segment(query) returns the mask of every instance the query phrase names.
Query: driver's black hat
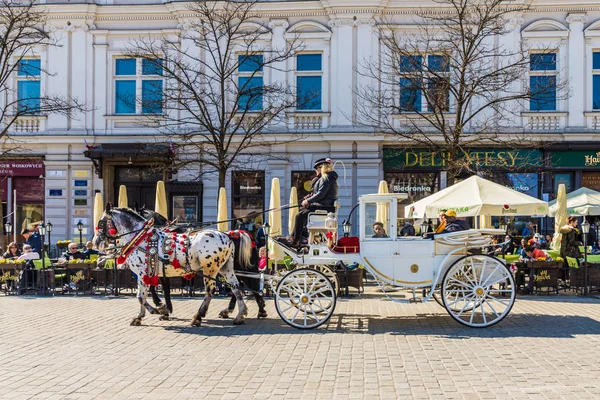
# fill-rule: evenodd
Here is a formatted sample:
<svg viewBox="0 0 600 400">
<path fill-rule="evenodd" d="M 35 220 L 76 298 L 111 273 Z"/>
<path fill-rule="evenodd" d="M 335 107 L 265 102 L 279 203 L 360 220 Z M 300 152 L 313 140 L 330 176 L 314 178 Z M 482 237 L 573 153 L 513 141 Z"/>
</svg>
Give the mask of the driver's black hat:
<svg viewBox="0 0 600 400">
<path fill-rule="evenodd" d="M 327 163 L 331 164 L 332 163 L 330 158 L 320 158 L 314 162 L 314 169 L 316 169 L 322 164 Z"/>
</svg>

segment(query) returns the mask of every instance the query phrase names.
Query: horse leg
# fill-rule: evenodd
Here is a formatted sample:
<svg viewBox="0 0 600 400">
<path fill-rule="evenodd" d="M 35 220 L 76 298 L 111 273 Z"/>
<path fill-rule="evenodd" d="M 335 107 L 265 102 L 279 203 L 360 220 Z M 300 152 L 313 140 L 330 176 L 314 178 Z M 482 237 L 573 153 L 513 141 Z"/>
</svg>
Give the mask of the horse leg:
<svg viewBox="0 0 600 400">
<path fill-rule="evenodd" d="M 259 310 L 257 316 L 257 318 L 266 318 L 268 315 L 265 309 L 265 303 L 264 298 L 258 293 L 254 293 L 254 297 L 257 303 Z"/>
<path fill-rule="evenodd" d="M 238 306 L 238 314 L 233 321 L 233 325 L 239 325 L 244 324 L 244 316 L 247 315 L 248 311 L 243 299 L 243 294 L 240 289 L 240 285 L 238 280 L 234 272 L 234 262 L 233 257 L 230 257 L 223 267 L 220 272 L 223 274 L 226 279 L 226 281 L 230 284 L 233 294 L 237 300 Z"/>
<path fill-rule="evenodd" d="M 168 277 L 164 277 L 162 282 L 165 299 L 166 306 L 169 311 L 169 313 L 173 313 L 173 308 L 170 295 L 170 280 Z"/>
<path fill-rule="evenodd" d="M 134 318 L 131 323 L 132 326 L 140 326 L 143 318 L 144 318 L 147 308 L 150 313 L 155 313 L 153 308 L 148 304 L 146 299 L 147 295 L 147 287 L 140 278 L 138 281 L 138 287 L 137 298 L 140 304 L 140 311 L 137 317 Z"/>
<path fill-rule="evenodd" d="M 169 320 L 169 316 L 170 312 L 168 308 L 159 298 L 155 287 L 151 285 L 150 290 L 154 303 L 157 307 L 156 311 L 160 314 L 159 320 Z M 169 293 L 170 288 L 168 284 L 168 278 L 159 277 L 159 280 L 161 283 L 165 297 L 165 302 L 170 305 L 170 291 Z"/>
<path fill-rule="evenodd" d="M 197 327 L 201 326 L 201 321 L 203 317 L 205 317 L 209 305 L 212 298 L 212 292 L 215 286 L 215 280 L 216 276 L 210 277 L 205 275 L 204 279 L 205 289 L 205 297 L 201 305 L 198 310 L 198 312 L 194 315 L 192 320 L 191 325 Z"/>
<path fill-rule="evenodd" d="M 228 307 L 222 310 L 219 314 L 219 318 L 223 318 L 225 319 L 229 318 L 229 314 L 234 311 L 236 302 L 237 301 L 236 297 L 232 293 Z"/>
</svg>

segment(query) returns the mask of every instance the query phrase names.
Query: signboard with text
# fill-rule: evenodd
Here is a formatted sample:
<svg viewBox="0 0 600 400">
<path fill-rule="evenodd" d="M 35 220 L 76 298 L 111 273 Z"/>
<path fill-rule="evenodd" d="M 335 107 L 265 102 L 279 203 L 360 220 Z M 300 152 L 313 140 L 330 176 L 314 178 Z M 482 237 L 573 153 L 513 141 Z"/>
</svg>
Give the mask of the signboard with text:
<svg viewBox="0 0 600 400">
<path fill-rule="evenodd" d="M 575 168 L 600 168 L 600 151 L 596 150 L 591 150 L 589 151 L 559 151 L 553 152 L 551 157 L 553 166 L 566 168 L 570 167 Z"/>
<path fill-rule="evenodd" d="M 19 160 L 2 160 L 0 163 L 0 176 L 37 176 L 44 175 L 44 163 L 41 161 Z"/>
</svg>

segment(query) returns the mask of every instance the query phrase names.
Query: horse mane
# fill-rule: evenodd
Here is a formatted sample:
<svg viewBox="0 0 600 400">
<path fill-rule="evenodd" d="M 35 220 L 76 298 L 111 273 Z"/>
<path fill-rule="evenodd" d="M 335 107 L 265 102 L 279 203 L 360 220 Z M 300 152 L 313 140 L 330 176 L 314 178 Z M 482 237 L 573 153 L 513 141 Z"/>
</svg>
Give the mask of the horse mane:
<svg viewBox="0 0 600 400">
<path fill-rule="evenodd" d="M 146 220 L 139 214 L 133 210 L 129 208 L 112 208 L 110 211 L 113 213 L 117 213 L 130 218 L 137 222 L 145 222 Z"/>
<path fill-rule="evenodd" d="M 147 220 L 152 219 L 154 220 L 154 226 L 166 226 L 168 223 L 168 219 L 162 215 L 156 212 L 151 210 L 144 207 L 137 209 L 138 214 L 142 216 L 143 218 Z"/>
</svg>

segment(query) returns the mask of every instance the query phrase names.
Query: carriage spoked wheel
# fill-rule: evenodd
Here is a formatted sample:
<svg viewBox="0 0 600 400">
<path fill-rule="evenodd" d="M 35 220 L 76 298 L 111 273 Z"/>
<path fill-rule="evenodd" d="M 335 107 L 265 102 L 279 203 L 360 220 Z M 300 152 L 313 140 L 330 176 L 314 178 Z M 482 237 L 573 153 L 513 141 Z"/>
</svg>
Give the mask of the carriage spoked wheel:
<svg viewBox="0 0 600 400">
<path fill-rule="evenodd" d="M 333 313 L 336 303 L 336 294 L 332 283 L 323 273 L 311 268 L 302 268 L 289 272 L 278 284 L 275 291 L 275 303 L 276 309 L 279 315 L 288 325 L 301 329 L 310 329 L 318 327 L 327 321 Z"/>
<path fill-rule="evenodd" d="M 330 281 L 334 287 L 336 295 L 337 296 L 338 295 L 340 286 L 339 281 L 337 275 L 334 271 L 331 266 L 322 264 L 324 265 L 309 265 L 308 268 L 314 269 L 324 274 Z"/>
<path fill-rule="evenodd" d="M 487 327 L 498 323 L 508 315 L 514 303 L 516 293 L 514 281 L 512 274 L 502 261 L 496 258 L 485 255 L 468 255 L 457 260 L 447 271 L 444 276 L 441 291 L 442 300 L 447 311 L 455 320 L 469 327 Z"/>
</svg>

